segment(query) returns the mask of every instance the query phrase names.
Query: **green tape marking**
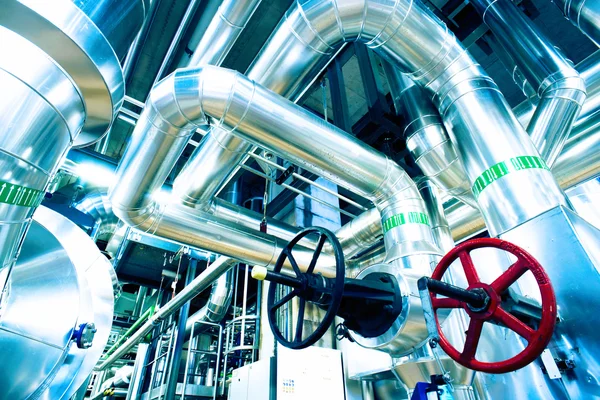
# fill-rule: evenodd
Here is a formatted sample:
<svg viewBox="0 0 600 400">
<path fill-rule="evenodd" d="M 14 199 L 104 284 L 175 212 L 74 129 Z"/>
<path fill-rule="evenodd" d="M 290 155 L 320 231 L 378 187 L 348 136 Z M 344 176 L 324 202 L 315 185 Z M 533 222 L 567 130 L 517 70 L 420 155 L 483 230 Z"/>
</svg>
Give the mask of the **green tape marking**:
<svg viewBox="0 0 600 400">
<path fill-rule="evenodd" d="M 477 198 L 482 191 L 493 182 L 512 172 L 528 169 L 543 169 L 548 170 L 550 169 L 542 158 L 535 156 L 518 156 L 507 161 L 496 164 L 485 171 L 478 177 L 472 187 L 473 194 Z"/>
<path fill-rule="evenodd" d="M 428 216 L 424 213 L 418 212 L 409 212 L 407 213 L 400 213 L 392 216 L 385 220 L 383 224 L 383 229 L 384 233 L 385 233 L 394 228 L 405 224 L 412 223 L 416 223 L 421 224 L 430 225 Z"/>
<path fill-rule="evenodd" d="M 6 182 L 0 180 L 0 203 L 28 207 L 33 207 L 39 205 L 43 199 L 45 192 Z"/>
</svg>

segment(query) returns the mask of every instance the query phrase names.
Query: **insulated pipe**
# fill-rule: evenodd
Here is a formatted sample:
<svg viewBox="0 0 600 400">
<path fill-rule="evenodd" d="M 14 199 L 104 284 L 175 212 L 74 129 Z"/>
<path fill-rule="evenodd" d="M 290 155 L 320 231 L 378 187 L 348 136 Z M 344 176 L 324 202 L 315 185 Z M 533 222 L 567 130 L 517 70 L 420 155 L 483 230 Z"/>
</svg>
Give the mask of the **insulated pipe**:
<svg viewBox="0 0 600 400">
<path fill-rule="evenodd" d="M 228 132 L 213 126 L 202 142 L 194 152 L 174 182 L 173 191 L 183 204 L 207 210 L 211 208 L 211 202 L 237 165 L 242 161 L 246 154 L 248 145 L 238 138 L 232 136 Z M 260 0 L 225 0 L 221 5 L 213 18 L 202 39 L 196 48 L 188 65 L 192 67 L 197 67 L 211 65 L 219 66 L 224 60 L 248 22 L 260 4 Z"/>
<path fill-rule="evenodd" d="M 185 332 L 185 337 L 189 336 L 195 324 L 200 321 L 214 323 L 220 323 L 223 319 L 231 303 L 233 294 L 233 285 L 232 272 L 228 271 L 221 276 L 212 286 L 210 295 L 206 304 L 197 312 L 190 316 L 187 320 Z M 232 267 L 238 263 L 235 259 L 222 260 L 227 263 Z M 193 329 L 196 334 L 203 329 L 203 325 L 198 325 Z"/>
<path fill-rule="evenodd" d="M 404 131 L 407 147 L 414 159 L 425 175 L 437 184 L 441 188 L 449 194 L 472 206 L 477 207 L 468 179 L 454 147 L 444 126 L 439 113 L 424 90 L 386 61 L 382 60 L 397 114 L 402 115 L 407 119 Z"/>
<path fill-rule="evenodd" d="M 594 42 L 598 46 L 600 47 L 600 3 L 596 0 L 552 0 L 561 10 L 567 19 Z"/>
<path fill-rule="evenodd" d="M 180 70 L 159 83 L 152 91 L 116 173 L 116 183 L 109 193 L 115 215 L 131 226 L 194 247 L 222 254 L 252 265 L 273 265 L 286 242 L 273 236 L 248 229 L 208 214 L 175 204 L 159 205 L 153 200 L 153 195 L 160 190 L 172 167 L 187 144 L 189 139 L 198 126 L 207 122 L 209 118 L 216 124 L 236 126 L 247 115 L 245 110 L 253 96 L 253 84 L 239 74 L 213 67 L 204 69 Z M 307 268 L 312 254 L 308 249 L 299 248 L 295 255 L 302 268 Z M 332 273 L 333 257 L 323 257 L 317 268 L 326 275 Z"/>
<path fill-rule="evenodd" d="M 223 274 L 227 272 L 233 265 L 226 257 L 220 257 L 199 275 L 170 301 L 162 307 L 145 323 L 118 348 L 108 357 L 103 358 L 99 364 L 94 369 L 100 371 L 105 369 L 111 365 L 132 349 L 135 345 L 145 338 L 146 335 L 152 331 L 159 322 L 167 318 L 177 311 L 188 301 L 196 296 L 208 287 Z"/>
<path fill-rule="evenodd" d="M 261 0 L 225 0 L 220 6 L 197 46 L 193 51 L 193 55 L 188 64 L 191 67 L 209 65 L 220 65 L 224 60 L 248 22 L 260 4 Z"/>
<path fill-rule="evenodd" d="M 511 0 L 473 0 L 472 3 L 501 45 L 512 57 L 516 64 L 527 80 L 537 91 L 540 101 L 527 128 L 534 144 L 547 165 L 552 166 L 567 138 L 586 97 L 584 82 L 576 70 L 524 14 Z"/>
<path fill-rule="evenodd" d="M 330 58 L 342 42 L 360 40 L 402 70 L 407 72 L 414 81 L 434 94 L 434 102 L 456 147 L 485 219 L 493 235 L 497 235 L 559 205 L 566 205 L 566 199 L 526 133 L 518 123 L 496 85 L 459 43 L 447 27 L 419 1 L 403 0 L 390 3 L 374 0 L 356 3 L 331 0 L 310 0 L 302 3 L 295 2 L 261 51 L 261 55 L 252 66 L 266 72 L 262 76 L 287 77 L 294 76 L 302 80 L 309 79 L 319 72 L 325 59 Z"/>
</svg>

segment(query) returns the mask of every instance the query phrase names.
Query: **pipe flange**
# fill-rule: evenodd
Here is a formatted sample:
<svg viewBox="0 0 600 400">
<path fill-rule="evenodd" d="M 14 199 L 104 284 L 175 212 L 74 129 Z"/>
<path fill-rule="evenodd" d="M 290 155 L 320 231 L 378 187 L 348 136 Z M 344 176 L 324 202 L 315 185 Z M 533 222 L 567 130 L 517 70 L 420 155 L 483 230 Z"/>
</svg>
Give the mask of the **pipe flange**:
<svg viewBox="0 0 600 400">
<path fill-rule="evenodd" d="M 125 95 L 125 83 L 118 58 L 105 36 L 86 14 L 70 1 L 63 0 L 50 2 L 31 0 L 4 0 L 2 4 L 2 13 L 0 13 L 0 24 L 27 39 L 43 50 L 47 54 L 62 68 L 67 72 L 81 91 L 85 104 L 87 115 L 82 131 L 74 142 L 74 147 L 84 147 L 100 140 L 111 126 L 117 113 L 121 106 Z"/>
</svg>

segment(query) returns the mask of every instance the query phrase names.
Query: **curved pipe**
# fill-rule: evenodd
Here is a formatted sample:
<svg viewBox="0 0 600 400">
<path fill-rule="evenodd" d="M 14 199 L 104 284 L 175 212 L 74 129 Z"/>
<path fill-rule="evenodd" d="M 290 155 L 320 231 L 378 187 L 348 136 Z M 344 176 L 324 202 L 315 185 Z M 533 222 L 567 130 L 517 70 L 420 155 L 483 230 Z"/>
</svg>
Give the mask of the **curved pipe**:
<svg viewBox="0 0 600 400">
<path fill-rule="evenodd" d="M 427 96 L 424 90 L 383 59 L 382 61 L 397 114 L 405 117 L 407 121 L 404 132 L 407 147 L 417 164 L 428 178 L 449 194 L 472 206 L 477 207 L 468 179 L 454 147 L 444 126 L 438 111 Z"/>
<path fill-rule="evenodd" d="M 224 318 L 231 303 L 233 295 L 233 272 L 229 270 L 218 278 L 216 282 L 212 286 L 210 295 L 206 304 L 199 311 L 188 317 L 186 325 L 186 337 L 189 336 L 194 327 L 194 333 L 201 332 L 206 325 L 200 324 L 196 325 L 197 322 L 201 322 L 220 323 Z M 237 261 L 230 260 L 231 266 L 237 265 Z"/>
<path fill-rule="evenodd" d="M 519 70 L 524 76 L 529 84 L 536 88 L 540 101 L 527 128 L 534 144 L 548 165 L 552 166 L 566 141 L 586 97 L 584 80 L 579 76 L 577 71 L 524 14 L 509 0 L 474 0 L 472 3 L 506 52 L 510 54 Z"/>
</svg>

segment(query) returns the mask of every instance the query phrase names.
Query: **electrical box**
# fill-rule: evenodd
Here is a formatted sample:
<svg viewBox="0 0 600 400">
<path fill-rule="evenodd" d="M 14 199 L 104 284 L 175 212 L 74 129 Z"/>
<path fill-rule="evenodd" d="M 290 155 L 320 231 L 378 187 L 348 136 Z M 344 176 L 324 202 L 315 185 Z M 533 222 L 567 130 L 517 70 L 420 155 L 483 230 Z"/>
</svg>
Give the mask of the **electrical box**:
<svg viewBox="0 0 600 400">
<path fill-rule="evenodd" d="M 229 387 L 228 400 L 276 400 L 275 393 L 275 375 L 276 371 L 275 362 L 275 357 L 259 361 L 234 370 L 232 374 L 232 380 Z"/>
<path fill-rule="evenodd" d="M 342 353 L 337 350 L 313 347 L 301 350 L 292 350 L 279 346 L 277 357 L 251 364 L 233 371 L 231 384 L 229 388 L 228 400 L 345 400 L 345 390 L 342 357 Z"/>
</svg>

